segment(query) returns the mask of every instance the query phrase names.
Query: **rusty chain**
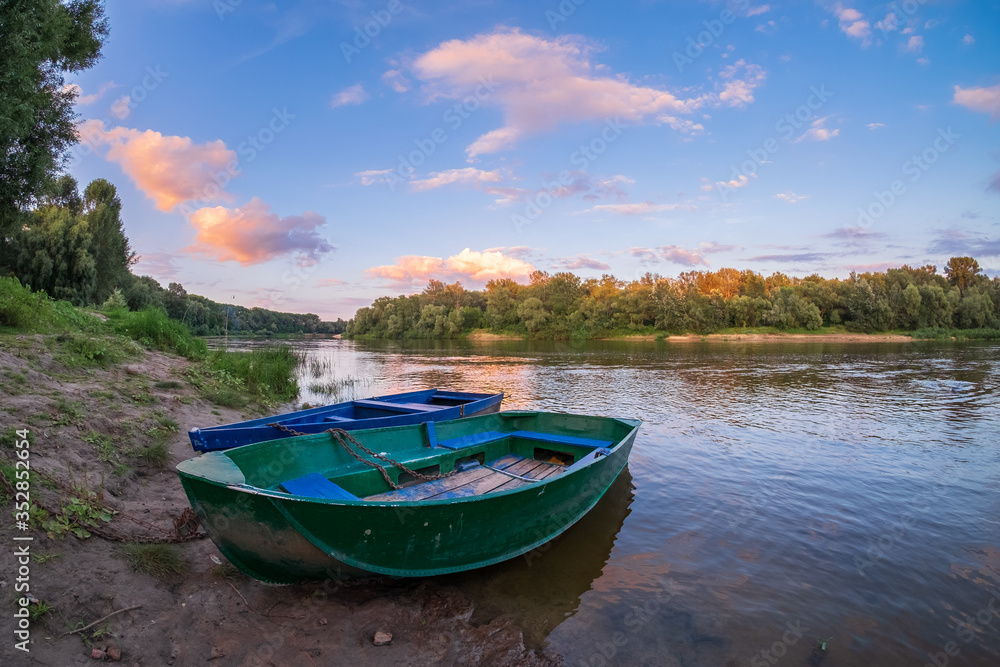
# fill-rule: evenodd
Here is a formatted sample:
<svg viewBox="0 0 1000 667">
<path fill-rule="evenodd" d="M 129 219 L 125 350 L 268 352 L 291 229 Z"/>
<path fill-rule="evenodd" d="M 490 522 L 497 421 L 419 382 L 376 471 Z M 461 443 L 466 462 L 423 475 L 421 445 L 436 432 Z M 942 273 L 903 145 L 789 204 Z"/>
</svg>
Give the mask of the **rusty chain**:
<svg viewBox="0 0 1000 667">
<path fill-rule="evenodd" d="M 442 474 L 428 475 L 414 471 L 401 463 L 382 454 L 378 454 L 365 446 L 343 429 L 337 428 L 330 428 L 322 432 L 330 434 L 333 439 L 349 454 L 358 461 L 366 465 L 377 468 L 381 473 L 385 480 L 392 488 L 397 490 L 403 487 L 393 482 L 385 468 L 375 461 L 366 460 L 350 448 L 345 439 L 373 458 L 380 460 L 392 466 L 397 467 L 415 478 L 430 481 L 446 478 L 456 474 L 457 470 Z M 296 431 L 279 423 L 270 423 L 266 425 L 294 436 L 314 435 Z"/>
</svg>

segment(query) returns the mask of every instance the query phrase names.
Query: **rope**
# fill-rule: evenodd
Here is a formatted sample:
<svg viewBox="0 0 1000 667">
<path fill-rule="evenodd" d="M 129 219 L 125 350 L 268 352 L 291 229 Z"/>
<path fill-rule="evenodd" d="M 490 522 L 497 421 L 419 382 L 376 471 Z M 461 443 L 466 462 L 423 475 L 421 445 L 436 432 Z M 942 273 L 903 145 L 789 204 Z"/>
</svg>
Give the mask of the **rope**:
<svg viewBox="0 0 1000 667">
<path fill-rule="evenodd" d="M 414 471 L 397 461 L 382 454 L 377 453 L 368 448 L 358 441 L 346 431 L 340 428 L 331 428 L 322 432 L 331 434 L 332 439 L 336 442 L 350 455 L 358 461 L 379 470 L 387 483 L 395 490 L 404 488 L 392 481 L 385 467 L 375 461 L 364 459 L 349 446 L 348 442 L 370 456 L 402 470 L 415 478 L 427 481 L 433 481 L 449 477 L 457 473 L 457 469 L 447 473 L 432 475 L 427 475 Z M 293 436 L 312 435 L 296 431 L 279 423 L 270 423 L 266 425 L 275 428 Z"/>
</svg>

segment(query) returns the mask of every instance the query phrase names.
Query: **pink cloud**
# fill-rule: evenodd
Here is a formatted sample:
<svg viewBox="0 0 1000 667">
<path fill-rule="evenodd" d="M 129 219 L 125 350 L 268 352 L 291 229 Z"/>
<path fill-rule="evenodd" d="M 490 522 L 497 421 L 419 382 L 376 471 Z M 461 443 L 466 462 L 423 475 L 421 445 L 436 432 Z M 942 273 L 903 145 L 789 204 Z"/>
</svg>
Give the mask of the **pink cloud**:
<svg viewBox="0 0 1000 667">
<path fill-rule="evenodd" d="M 536 270 L 533 265 L 523 260 L 506 255 L 499 251 L 476 251 L 466 248 L 462 252 L 447 258 L 414 255 L 399 257 L 394 264 L 373 267 L 365 271 L 371 276 L 389 279 L 399 285 L 410 285 L 423 283 L 430 279 L 453 280 L 463 279 L 475 283 L 484 283 L 490 280 L 500 278 L 525 279 Z"/>
<path fill-rule="evenodd" d="M 868 46 L 871 42 L 871 27 L 869 23 L 858 10 L 851 8 L 846 8 L 839 2 L 833 6 L 833 13 L 838 19 L 840 29 L 850 37 L 861 40 L 863 46 Z"/>
<path fill-rule="evenodd" d="M 598 212 L 608 212 L 617 213 L 623 215 L 636 215 L 678 210 L 697 210 L 692 204 L 656 204 L 650 201 L 635 203 L 609 204 L 596 205 L 589 211 Z"/>
<path fill-rule="evenodd" d="M 79 84 L 73 83 L 68 84 L 63 87 L 63 91 L 70 91 L 74 92 L 76 96 L 75 103 L 82 105 L 89 105 L 103 98 L 107 91 L 121 86 L 113 81 L 109 81 L 101 85 L 95 93 L 85 95 L 82 88 Z"/>
<path fill-rule="evenodd" d="M 310 265 L 319 261 L 320 256 L 333 250 L 332 246 L 318 234 L 317 229 L 325 224 L 325 217 L 308 210 L 300 216 L 289 216 L 282 218 L 270 211 L 270 205 L 255 197 L 242 207 L 228 208 L 221 206 L 200 208 L 191 215 L 190 220 L 197 231 L 196 243 L 185 250 L 206 255 L 219 261 L 235 261 L 244 266 L 254 265 L 287 255 L 297 254 L 301 265 Z"/>
<path fill-rule="evenodd" d="M 720 73 L 720 77 L 725 80 L 722 91 L 718 95 L 719 101 L 731 107 L 743 108 L 754 102 L 753 91 L 765 81 L 766 73 L 761 66 L 746 63 L 742 58 L 733 64 L 724 68 Z M 737 74 L 743 69 L 744 78 L 738 78 Z"/>
<path fill-rule="evenodd" d="M 434 189 L 451 184 L 464 184 L 476 186 L 486 183 L 498 183 L 503 180 L 498 170 L 490 171 L 484 171 L 470 167 L 431 173 L 426 179 L 411 181 L 411 188 L 415 191 L 420 191 Z"/>
<path fill-rule="evenodd" d="M 665 261 L 684 266 L 692 267 L 702 265 L 707 267 L 710 263 L 706 255 L 734 250 L 735 246 L 721 244 L 714 242 L 702 242 L 698 248 L 689 250 L 675 245 L 668 245 L 655 248 L 635 247 L 630 249 L 630 253 L 644 262 L 652 262 Z"/>
<path fill-rule="evenodd" d="M 611 267 L 605 263 L 584 255 L 577 255 L 579 256 L 556 260 L 555 267 L 561 270 L 571 271 L 575 270 L 586 269 L 605 271 L 609 271 Z"/>
<path fill-rule="evenodd" d="M 368 100 L 370 95 L 364 90 L 363 85 L 359 83 L 341 90 L 332 97 L 330 104 L 332 108 L 351 105 L 359 105 Z"/>
<path fill-rule="evenodd" d="M 829 116 L 819 118 L 812 122 L 809 128 L 799 137 L 794 142 L 807 141 L 827 141 L 839 135 L 839 129 L 830 130 L 825 127 L 825 123 L 830 117 Z"/>
<path fill-rule="evenodd" d="M 105 159 L 118 162 L 126 175 L 163 211 L 170 211 L 183 202 L 191 200 L 232 201 L 232 196 L 222 190 L 220 183 L 228 183 L 237 163 L 236 153 L 219 140 L 196 145 L 189 137 L 165 135 L 152 130 L 141 131 L 118 126 L 107 130 L 100 120 L 88 120 L 79 127 L 81 141 L 93 147 L 104 145 L 109 147 Z"/>
<path fill-rule="evenodd" d="M 668 124 L 680 130 L 697 131 L 701 126 L 676 117 L 691 113 L 708 101 L 717 101 L 717 97 L 682 99 L 665 90 L 631 83 L 625 78 L 597 74 L 607 70 L 591 61 L 596 48 L 580 36 L 561 36 L 552 39 L 526 34 L 515 28 L 500 27 L 491 33 L 477 35 L 471 39 L 447 41 L 415 59 L 412 70 L 425 83 L 424 90 L 429 98 L 462 99 L 474 94 L 482 104 L 503 107 L 506 125 L 480 136 L 465 150 L 470 158 L 507 149 L 525 135 L 554 129 L 562 123 L 587 122 L 617 118 L 626 123 Z"/>
<path fill-rule="evenodd" d="M 992 122 L 1000 119 L 1000 84 L 987 88 L 974 88 L 964 89 L 957 85 L 954 88 L 953 103 L 959 104 L 972 110 L 990 114 Z"/>
</svg>

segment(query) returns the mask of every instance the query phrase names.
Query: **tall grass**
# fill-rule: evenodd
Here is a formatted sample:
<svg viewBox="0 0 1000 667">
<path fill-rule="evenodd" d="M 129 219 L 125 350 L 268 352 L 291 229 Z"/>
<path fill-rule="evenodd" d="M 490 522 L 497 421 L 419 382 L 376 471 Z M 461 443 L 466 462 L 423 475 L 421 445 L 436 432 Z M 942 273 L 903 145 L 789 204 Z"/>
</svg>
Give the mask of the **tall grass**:
<svg viewBox="0 0 1000 667">
<path fill-rule="evenodd" d="M 954 338 L 958 340 L 1000 340 L 1000 329 L 992 328 L 964 329 L 962 330 L 937 327 L 926 327 L 915 330 L 911 333 L 911 337 L 915 339 L 936 340 L 950 340 Z"/>
<path fill-rule="evenodd" d="M 300 356 L 287 345 L 273 345 L 242 352 L 217 351 L 210 354 L 208 361 L 213 370 L 223 372 L 242 383 L 246 388 L 271 399 L 283 401 L 295 399 L 299 391 L 294 372 L 300 361 Z"/>
<path fill-rule="evenodd" d="M 163 311 L 153 307 L 135 312 L 120 309 L 106 312 L 116 332 L 130 337 L 149 347 L 178 354 L 192 360 L 206 358 L 207 348 L 204 341 L 193 337 L 189 329 L 181 322 L 169 319 Z"/>
<path fill-rule="evenodd" d="M 76 331 L 95 332 L 99 330 L 101 324 L 98 319 L 72 306 L 69 302 L 52 300 L 44 291 L 33 292 L 16 278 L 10 277 L 0 277 L 0 331 L 7 330 L 30 333 L 45 333 L 63 331 Z"/>
</svg>

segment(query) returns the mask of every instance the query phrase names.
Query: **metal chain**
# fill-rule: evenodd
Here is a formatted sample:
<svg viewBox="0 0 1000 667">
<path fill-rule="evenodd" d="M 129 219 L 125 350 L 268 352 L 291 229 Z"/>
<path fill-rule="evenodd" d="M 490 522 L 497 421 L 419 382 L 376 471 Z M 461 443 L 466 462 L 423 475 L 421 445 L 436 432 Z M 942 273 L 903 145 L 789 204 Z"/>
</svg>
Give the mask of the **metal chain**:
<svg viewBox="0 0 1000 667">
<path fill-rule="evenodd" d="M 366 460 L 350 448 L 345 439 L 370 456 L 396 467 L 416 478 L 431 481 L 447 478 L 457 473 L 457 469 L 447 473 L 432 475 L 427 475 L 414 471 L 401 463 L 384 455 L 376 453 L 361 443 L 342 428 L 331 428 L 322 432 L 328 433 L 347 453 L 360 462 L 366 465 L 377 468 L 381 473 L 385 480 L 395 490 L 404 488 L 392 481 L 385 468 L 375 461 Z M 275 428 L 293 436 L 312 435 L 296 431 L 279 423 L 271 423 L 265 425 Z"/>
</svg>

